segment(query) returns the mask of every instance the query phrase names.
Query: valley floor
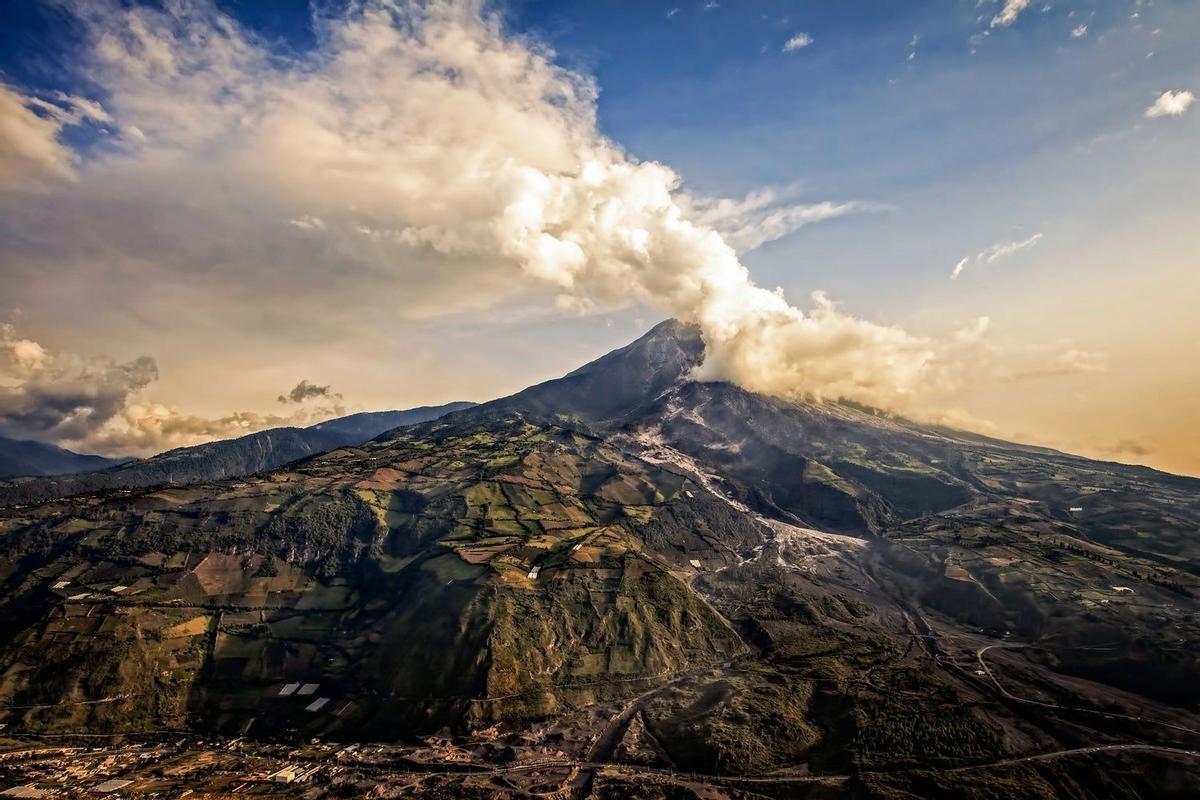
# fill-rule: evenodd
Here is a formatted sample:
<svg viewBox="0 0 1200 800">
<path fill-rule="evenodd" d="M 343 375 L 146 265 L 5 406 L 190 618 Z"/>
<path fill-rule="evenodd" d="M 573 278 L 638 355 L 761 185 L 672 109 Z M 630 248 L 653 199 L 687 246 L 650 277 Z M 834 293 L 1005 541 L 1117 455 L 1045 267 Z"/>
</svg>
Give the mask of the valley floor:
<svg viewBox="0 0 1200 800">
<path fill-rule="evenodd" d="M 1200 771 L 1200 720 L 1186 712 L 1045 669 L 1023 655 L 1039 645 L 995 638 L 912 607 L 876 577 L 875 548 L 863 540 L 771 522 L 772 538 L 739 563 L 698 574 L 692 584 L 746 637 L 746 654 L 646 683 L 641 693 L 527 726 L 497 725 L 470 735 L 430 737 L 412 745 L 337 743 L 315 738 L 305 744 L 208 737 L 182 731 L 102 735 L 13 735 L 0 742 L 0 786 L 6 796 L 326 797 L 509 798 L 772 798 L 1059 797 L 1064 786 L 1082 796 L 1193 797 Z M 819 744 L 835 737 L 828 729 L 802 745 L 803 758 L 792 762 L 788 754 L 808 732 L 779 709 L 753 705 L 754 698 L 770 700 L 772 683 L 819 720 L 821 683 L 828 684 L 828 697 L 853 696 L 868 727 L 893 725 L 892 711 L 913 716 L 927 729 L 947 724 L 954 735 L 971 737 L 970 726 L 981 719 L 997 734 L 973 744 L 929 738 L 906 759 L 894 745 L 871 757 L 870 737 L 851 737 L 854 759 Z M 757 630 L 746 627 L 765 600 L 745 587 L 763 588 L 747 574 L 784 576 L 798 596 L 821 606 L 823 598 L 840 598 L 801 628 L 756 618 Z M 947 685 L 971 718 L 957 719 L 938 699 Z M 888 633 L 880 639 L 859 639 L 864 626 Z M 741 746 L 749 762 L 721 764 Z M 737 718 L 735 732 L 720 725 L 726 715 Z M 784 715 L 756 720 L 737 717 L 746 713 Z M 730 734 L 745 738 L 711 748 Z M 878 706 L 899 699 L 891 712 Z"/>
</svg>

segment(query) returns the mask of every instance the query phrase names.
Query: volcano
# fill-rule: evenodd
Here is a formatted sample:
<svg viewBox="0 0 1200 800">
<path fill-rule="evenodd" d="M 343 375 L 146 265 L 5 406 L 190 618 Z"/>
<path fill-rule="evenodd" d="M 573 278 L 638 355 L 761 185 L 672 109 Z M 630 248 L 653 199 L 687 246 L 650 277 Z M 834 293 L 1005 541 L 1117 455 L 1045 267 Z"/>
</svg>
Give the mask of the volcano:
<svg viewBox="0 0 1200 800">
<path fill-rule="evenodd" d="M 413 796 L 555 792 L 575 797 L 740 797 L 755 787 L 813 797 L 963 796 L 986 784 L 1017 798 L 1068 785 L 1082 798 L 1200 790 L 1186 759 L 1199 741 L 1200 481 L 920 424 L 854 403 L 775 399 L 694 377 L 705 347 L 695 327 L 668 320 L 638 340 L 553 381 L 249 476 L 94 491 L 0 511 L 0 710 L 7 733 L 66 737 L 83 732 L 152 738 L 163 730 L 234 739 L 264 759 L 278 742 L 374 743 L 345 757 L 365 782 L 382 787 L 424 771 Z M 1102 753 L 1112 768 L 1101 775 L 1079 754 Z M 335 764 L 319 747 L 304 758 Z"/>
</svg>

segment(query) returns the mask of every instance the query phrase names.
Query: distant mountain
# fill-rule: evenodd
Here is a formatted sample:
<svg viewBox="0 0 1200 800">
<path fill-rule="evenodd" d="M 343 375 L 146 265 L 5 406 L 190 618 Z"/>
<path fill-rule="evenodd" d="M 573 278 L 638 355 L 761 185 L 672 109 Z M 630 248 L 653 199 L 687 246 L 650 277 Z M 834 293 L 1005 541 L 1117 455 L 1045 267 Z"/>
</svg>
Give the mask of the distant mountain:
<svg viewBox="0 0 1200 800">
<path fill-rule="evenodd" d="M 101 463 L 91 469 L 103 470 L 64 477 L 16 481 L 0 486 L 0 504 L 37 502 L 84 493 L 162 485 L 179 485 L 238 477 L 277 467 L 293 461 L 348 445 L 359 444 L 395 428 L 433 420 L 446 414 L 472 407 L 474 403 L 459 401 L 439 406 L 393 411 L 358 413 L 305 428 L 285 427 L 260 431 L 237 438 L 170 450 L 147 459 L 125 463 L 117 462 Z M 96 458 L 69 454 L 77 459 Z M 84 472 L 89 468 L 82 466 L 76 472 Z M 113 463 L 121 465 L 104 470 Z"/>
<path fill-rule="evenodd" d="M 363 412 L 325 421 L 314 425 L 304 430 L 335 438 L 338 442 L 337 446 L 361 443 L 396 428 L 425 422 L 438 419 L 445 415 L 474 407 L 475 403 L 467 401 L 457 401 L 438 406 L 426 406 L 403 410 L 371 412 Z"/>
<path fill-rule="evenodd" d="M 80 454 L 42 442 L 0 437 L 0 478 L 61 475 L 100 470 L 127 462 L 128 458 L 108 458 L 100 456 Z"/>
</svg>

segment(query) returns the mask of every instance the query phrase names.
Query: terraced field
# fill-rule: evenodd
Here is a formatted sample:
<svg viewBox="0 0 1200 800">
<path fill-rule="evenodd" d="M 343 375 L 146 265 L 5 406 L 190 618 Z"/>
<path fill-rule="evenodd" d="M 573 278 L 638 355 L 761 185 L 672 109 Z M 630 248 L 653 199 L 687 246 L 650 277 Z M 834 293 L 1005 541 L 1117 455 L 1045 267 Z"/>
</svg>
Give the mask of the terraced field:
<svg viewBox="0 0 1200 800">
<path fill-rule="evenodd" d="M 631 458 L 585 434 L 510 421 L 481 431 L 441 433 L 436 429 L 301 463 L 289 470 L 228 484 L 150 491 L 12 511 L 3 521 L 5 647 L 0 705 L 38 707 L 7 711 L 11 724 L 38 731 L 86 725 L 99 731 L 207 725 L 226 732 L 340 731 L 379 736 L 548 713 L 625 692 L 624 684 L 657 678 L 740 652 L 740 638 L 684 583 L 697 569 L 731 562 L 760 537 L 754 525 L 740 519 L 719 530 L 677 522 L 704 519 L 703 506 L 719 502 L 684 476 Z M 284 692 L 294 682 L 313 691 Z M 111 697 L 104 705 L 80 702 Z"/>
</svg>

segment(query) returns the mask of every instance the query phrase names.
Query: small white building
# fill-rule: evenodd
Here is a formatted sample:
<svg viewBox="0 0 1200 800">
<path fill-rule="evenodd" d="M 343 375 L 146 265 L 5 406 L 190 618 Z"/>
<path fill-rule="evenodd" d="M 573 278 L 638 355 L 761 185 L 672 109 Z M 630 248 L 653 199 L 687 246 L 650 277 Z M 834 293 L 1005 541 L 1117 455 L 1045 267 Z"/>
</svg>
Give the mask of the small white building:
<svg viewBox="0 0 1200 800">
<path fill-rule="evenodd" d="M 109 779 L 94 787 L 93 791 L 101 793 L 110 793 L 126 787 L 134 782 L 130 780 L 120 779 Z"/>
<path fill-rule="evenodd" d="M 285 784 L 295 782 L 300 776 L 302 772 L 302 767 L 294 765 L 289 765 L 268 776 L 269 780 L 278 783 L 283 783 Z"/>
</svg>

